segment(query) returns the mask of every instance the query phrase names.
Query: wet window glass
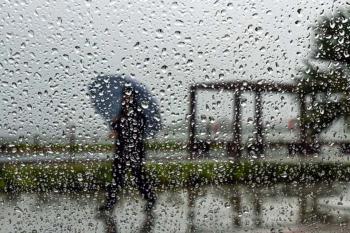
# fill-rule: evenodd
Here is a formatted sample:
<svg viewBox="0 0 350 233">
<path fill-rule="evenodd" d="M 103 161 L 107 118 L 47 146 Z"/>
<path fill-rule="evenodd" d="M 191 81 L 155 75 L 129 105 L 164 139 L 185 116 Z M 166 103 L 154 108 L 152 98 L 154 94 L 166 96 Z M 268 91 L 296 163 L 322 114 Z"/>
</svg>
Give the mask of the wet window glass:
<svg viewBox="0 0 350 233">
<path fill-rule="evenodd" d="M 349 232 L 350 204 L 350 4 L 345 0 L 294 1 L 280 0 L 240 1 L 135 1 L 101 0 L 67 1 L 5 0 L 0 3 L 0 168 L 0 232 Z"/>
</svg>

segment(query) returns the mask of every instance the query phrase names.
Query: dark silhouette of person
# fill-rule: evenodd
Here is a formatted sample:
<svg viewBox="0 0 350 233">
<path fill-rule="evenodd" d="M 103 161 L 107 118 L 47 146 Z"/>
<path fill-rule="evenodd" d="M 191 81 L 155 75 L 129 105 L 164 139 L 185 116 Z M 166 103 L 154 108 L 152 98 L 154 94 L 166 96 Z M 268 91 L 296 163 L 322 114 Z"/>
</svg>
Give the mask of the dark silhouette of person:
<svg viewBox="0 0 350 233">
<path fill-rule="evenodd" d="M 119 118 L 113 119 L 112 128 L 116 135 L 115 155 L 112 167 L 113 181 L 107 188 L 107 195 L 105 203 L 98 209 L 101 211 L 108 211 L 112 210 L 119 199 L 118 193 L 122 190 L 125 184 L 125 175 L 129 170 L 134 177 L 136 184 L 140 192 L 147 201 L 145 208 L 146 213 L 150 213 L 153 209 L 156 202 L 156 194 L 153 188 L 153 182 L 150 176 L 147 174 L 144 163 L 145 157 L 145 145 L 144 141 L 145 133 L 145 123 L 146 119 L 142 111 L 141 104 L 137 102 L 137 94 L 132 87 L 124 87 L 123 94 L 121 112 Z"/>
</svg>

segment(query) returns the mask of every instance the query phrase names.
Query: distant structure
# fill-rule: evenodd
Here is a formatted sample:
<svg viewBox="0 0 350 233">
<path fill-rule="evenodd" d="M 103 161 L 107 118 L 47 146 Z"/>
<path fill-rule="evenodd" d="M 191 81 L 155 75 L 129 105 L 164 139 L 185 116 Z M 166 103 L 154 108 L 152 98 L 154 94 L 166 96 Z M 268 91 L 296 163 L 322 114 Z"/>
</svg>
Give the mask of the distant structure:
<svg viewBox="0 0 350 233">
<path fill-rule="evenodd" d="M 38 146 L 40 145 L 40 135 L 38 134 L 34 134 L 33 137 L 33 145 Z"/>
<path fill-rule="evenodd" d="M 229 156 L 239 159 L 241 157 L 243 149 L 247 149 L 250 154 L 254 154 L 258 157 L 262 154 L 267 146 L 286 145 L 290 154 L 302 154 L 304 155 L 317 153 L 318 152 L 313 145 L 307 144 L 307 139 L 306 128 L 302 124 L 298 125 L 299 131 L 299 138 L 297 142 L 267 142 L 264 140 L 262 119 L 262 93 L 276 93 L 296 95 L 300 115 L 299 116 L 300 120 L 304 118 L 306 113 L 306 95 L 295 86 L 291 84 L 271 83 L 262 82 L 256 83 L 244 81 L 238 81 L 236 82 L 204 83 L 196 84 L 190 87 L 189 136 L 188 148 L 191 158 L 203 155 L 209 151 L 212 144 L 220 144 L 225 146 Z M 233 121 L 232 129 L 233 129 L 232 141 L 212 141 L 209 139 L 198 139 L 196 130 L 197 96 L 197 91 L 212 90 L 233 92 L 234 96 L 233 103 L 234 108 L 232 117 Z M 242 121 L 241 117 L 242 113 L 241 97 L 244 92 L 249 92 L 255 94 L 254 113 L 254 125 L 255 129 L 254 134 L 255 139 L 253 144 L 246 148 L 242 145 Z M 296 122 L 292 121 L 287 125 L 295 128 Z M 334 143 L 335 144 L 345 145 L 347 143 L 341 142 Z"/>
<path fill-rule="evenodd" d="M 68 140 L 69 145 L 74 146 L 76 143 L 76 126 L 74 124 L 70 124 L 72 125 L 67 126 L 65 130 L 63 132 L 63 136 L 65 136 Z"/>
</svg>

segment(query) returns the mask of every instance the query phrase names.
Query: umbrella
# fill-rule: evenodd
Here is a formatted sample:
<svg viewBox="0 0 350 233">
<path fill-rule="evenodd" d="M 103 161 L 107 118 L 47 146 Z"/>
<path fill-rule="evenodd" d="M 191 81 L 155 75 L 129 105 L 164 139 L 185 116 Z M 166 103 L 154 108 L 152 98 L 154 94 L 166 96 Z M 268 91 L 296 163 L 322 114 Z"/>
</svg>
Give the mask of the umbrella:
<svg viewBox="0 0 350 233">
<path fill-rule="evenodd" d="M 114 117 L 119 117 L 121 110 L 121 106 L 124 87 L 131 87 L 135 90 L 136 96 L 136 101 L 139 105 L 143 113 L 146 120 L 145 125 L 145 132 L 146 136 L 151 137 L 155 135 L 161 128 L 159 105 L 157 101 L 146 87 L 146 86 L 132 78 L 122 75 L 107 75 L 105 76 L 98 76 L 88 87 L 89 93 L 93 104 L 97 113 L 101 115 L 107 122 L 111 122 Z"/>
</svg>

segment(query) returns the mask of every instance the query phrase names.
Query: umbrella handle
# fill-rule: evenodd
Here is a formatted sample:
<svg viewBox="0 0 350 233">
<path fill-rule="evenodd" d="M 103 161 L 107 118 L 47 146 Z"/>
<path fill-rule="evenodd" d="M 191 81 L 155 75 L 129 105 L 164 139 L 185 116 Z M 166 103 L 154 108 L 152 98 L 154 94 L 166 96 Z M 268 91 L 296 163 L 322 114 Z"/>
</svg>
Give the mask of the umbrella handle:
<svg viewBox="0 0 350 233">
<path fill-rule="evenodd" d="M 111 128 L 114 130 L 117 123 L 119 122 L 120 118 L 118 117 L 119 118 L 115 117 L 112 119 Z"/>
<path fill-rule="evenodd" d="M 118 134 L 116 130 L 113 130 L 109 133 L 108 138 L 113 139 L 114 139 L 118 138 Z"/>
</svg>

